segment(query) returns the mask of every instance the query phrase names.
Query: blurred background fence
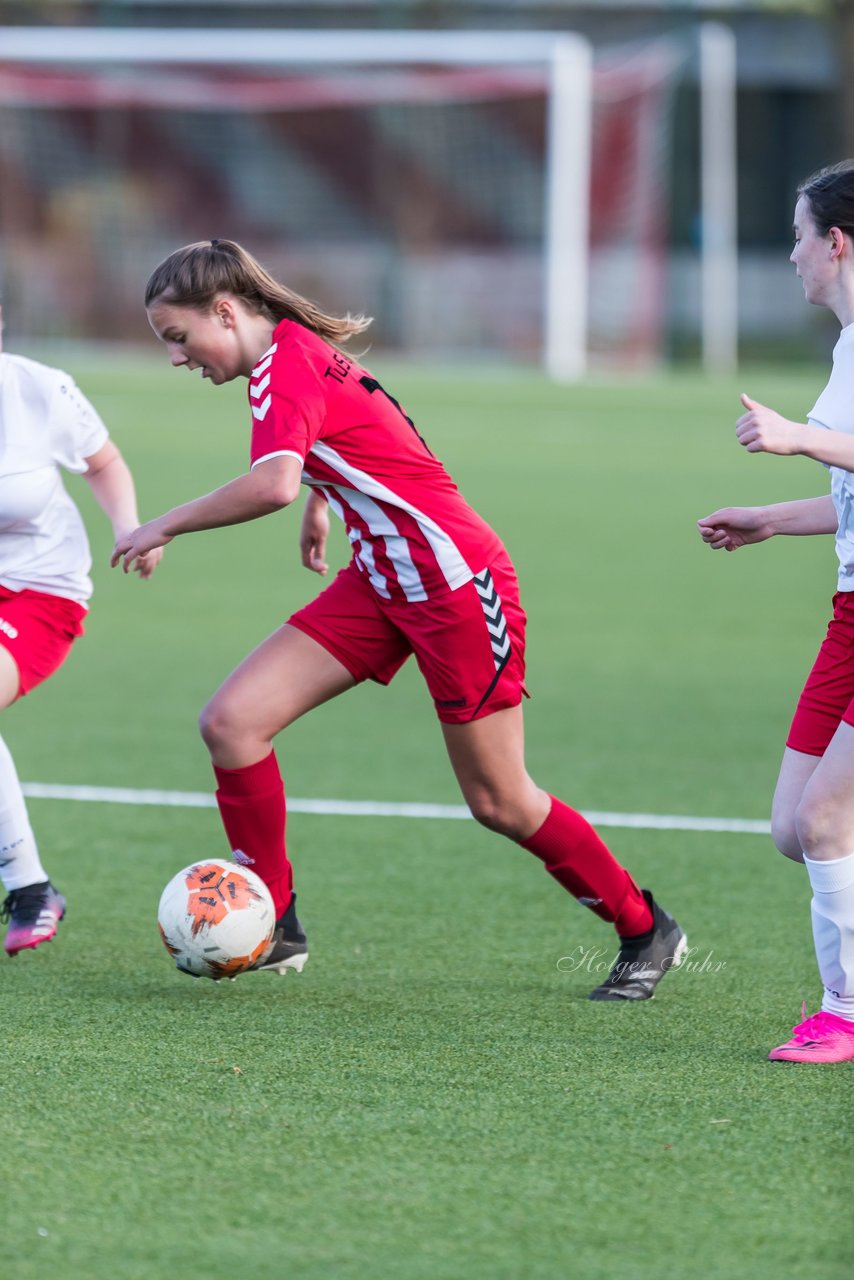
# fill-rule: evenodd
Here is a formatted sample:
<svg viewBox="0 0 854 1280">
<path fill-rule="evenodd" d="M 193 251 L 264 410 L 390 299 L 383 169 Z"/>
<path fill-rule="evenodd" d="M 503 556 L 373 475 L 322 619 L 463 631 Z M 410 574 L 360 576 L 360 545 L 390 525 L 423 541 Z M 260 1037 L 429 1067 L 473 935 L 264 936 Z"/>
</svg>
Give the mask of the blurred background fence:
<svg viewBox="0 0 854 1280">
<path fill-rule="evenodd" d="M 332 310 L 364 310 L 376 316 L 373 346 L 429 358 L 539 360 L 543 347 L 549 72 L 543 65 L 313 65 L 296 68 L 178 63 L 187 27 L 274 28 L 371 29 L 371 24 L 518 31 L 562 25 L 592 40 L 593 66 L 589 248 L 577 277 L 589 301 L 589 344 L 592 360 L 634 369 L 694 351 L 699 340 L 701 215 L 697 35 L 704 3 L 492 4 L 247 4 L 187 3 L 66 4 L 0 4 L 6 35 L 17 24 L 41 25 L 48 35 L 62 22 L 119 28 L 127 47 L 122 62 L 6 60 L 0 25 L 0 286 L 8 321 L 24 339 L 150 341 L 139 298 L 150 269 L 178 244 L 214 236 L 237 238 L 293 286 Z M 803 298 L 787 259 L 795 184 L 810 171 L 842 155 L 845 121 L 838 108 L 843 77 L 832 23 L 815 6 L 721 5 L 737 38 L 739 327 L 742 349 L 767 350 L 804 330 Z M 139 32 L 156 27 L 170 53 L 161 63 L 134 58 Z"/>
</svg>

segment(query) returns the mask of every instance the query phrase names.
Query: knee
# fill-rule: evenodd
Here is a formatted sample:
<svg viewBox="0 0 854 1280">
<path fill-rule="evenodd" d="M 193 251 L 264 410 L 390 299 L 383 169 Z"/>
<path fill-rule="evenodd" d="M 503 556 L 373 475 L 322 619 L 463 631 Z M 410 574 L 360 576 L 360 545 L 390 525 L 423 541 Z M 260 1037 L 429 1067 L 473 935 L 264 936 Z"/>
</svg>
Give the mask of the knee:
<svg viewBox="0 0 854 1280">
<path fill-rule="evenodd" d="M 515 811 L 515 806 L 507 802 L 505 798 L 487 788 L 478 788 L 466 797 L 472 815 L 479 824 L 490 830 L 511 838 L 522 838 L 518 833 L 524 832 L 525 823 L 519 819 L 519 815 Z"/>
<path fill-rule="evenodd" d="M 799 862 L 803 862 L 803 851 L 794 821 L 791 816 L 784 819 L 772 814 L 771 829 L 771 834 L 774 845 L 781 854 L 790 859 Z"/>
<path fill-rule="evenodd" d="M 834 840 L 835 832 L 834 814 L 831 806 L 823 802 L 820 796 L 812 796 L 808 794 L 802 798 L 795 815 L 795 823 L 799 845 L 805 855 L 810 857 L 823 849 Z"/>
<path fill-rule="evenodd" d="M 199 717 L 199 727 L 202 738 L 209 749 L 213 752 L 232 741 L 238 732 L 238 725 L 235 717 L 229 709 L 225 700 L 215 695 L 202 710 Z"/>
<path fill-rule="evenodd" d="M 499 797 L 486 788 L 474 790 L 466 797 L 467 803 L 475 820 L 481 825 L 496 832 L 503 833 L 506 822 L 503 806 Z"/>
<path fill-rule="evenodd" d="M 507 795 L 483 785 L 472 790 L 465 797 L 474 818 L 481 825 L 510 839 L 518 841 L 524 840 L 541 825 L 548 813 L 549 798 L 533 788 L 530 796 Z"/>
</svg>

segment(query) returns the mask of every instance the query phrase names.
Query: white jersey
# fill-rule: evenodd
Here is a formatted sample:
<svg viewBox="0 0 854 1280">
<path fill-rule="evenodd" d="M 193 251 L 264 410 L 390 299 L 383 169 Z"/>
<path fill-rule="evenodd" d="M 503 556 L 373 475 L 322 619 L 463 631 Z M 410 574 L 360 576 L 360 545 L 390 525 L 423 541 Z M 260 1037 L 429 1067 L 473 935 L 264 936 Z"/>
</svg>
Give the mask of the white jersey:
<svg viewBox="0 0 854 1280">
<path fill-rule="evenodd" d="M 808 415 L 808 421 L 815 426 L 854 435 L 854 323 L 843 328 L 833 352 L 833 366 L 829 381 Z M 831 489 L 838 521 L 836 548 L 839 561 L 838 589 L 842 591 L 854 591 L 854 472 L 831 466 Z"/>
<path fill-rule="evenodd" d="M 19 356 L 0 353 L 0 584 L 13 591 L 33 589 L 85 603 L 91 594 L 91 554 L 82 518 L 63 485 L 60 468 L 77 473 L 86 471 L 86 460 L 109 440 L 103 421 L 67 373 Z"/>
</svg>

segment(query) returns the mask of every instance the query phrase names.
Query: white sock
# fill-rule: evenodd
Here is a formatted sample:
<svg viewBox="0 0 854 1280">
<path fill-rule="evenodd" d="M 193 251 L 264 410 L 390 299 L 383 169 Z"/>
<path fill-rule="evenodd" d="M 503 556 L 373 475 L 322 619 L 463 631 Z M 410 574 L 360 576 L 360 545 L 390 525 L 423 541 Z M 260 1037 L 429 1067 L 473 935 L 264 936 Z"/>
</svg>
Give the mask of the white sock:
<svg viewBox="0 0 854 1280">
<path fill-rule="evenodd" d="M 10 891 L 45 881 L 48 877 L 41 863 L 35 839 L 30 825 L 25 802 L 13 760 L 4 740 L 0 736 L 0 877 L 6 890 Z"/>
<path fill-rule="evenodd" d="M 854 1020 L 854 853 L 828 862 L 803 857 L 813 890 L 812 921 L 816 953 L 821 978 L 825 988 L 821 1010 Z"/>
</svg>

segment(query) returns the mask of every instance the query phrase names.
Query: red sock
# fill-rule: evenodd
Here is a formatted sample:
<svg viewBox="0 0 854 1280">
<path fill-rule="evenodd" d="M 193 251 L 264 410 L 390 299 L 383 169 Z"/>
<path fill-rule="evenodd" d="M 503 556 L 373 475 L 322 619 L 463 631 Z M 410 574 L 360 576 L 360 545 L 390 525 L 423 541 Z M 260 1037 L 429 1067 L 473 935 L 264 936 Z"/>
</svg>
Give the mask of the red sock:
<svg viewBox="0 0 854 1280">
<path fill-rule="evenodd" d="M 218 788 L 216 796 L 222 820 L 232 851 L 243 855 L 235 859 L 250 866 L 266 883 L 273 897 L 277 920 L 287 910 L 292 896 L 293 870 L 286 853 L 285 838 L 286 804 L 283 784 L 274 750 L 268 756 L 255 764 L 237 769 L 225 769 L 214 766 Z"/>
<path fill-rule="evenodd" d="M 629 937 L 646 932 L 653 927 L 652 913 L 643 895 L 631 876 L 616 860 L 590 824 L 581 815 L 556 798 L 551 797 L 552 806 L 546 820 L 534 835 L 519 843 L 542 860 L 548 872 L 577 899 L 605 920 L 614 923 L 619 935 Z"/>
</svg>

